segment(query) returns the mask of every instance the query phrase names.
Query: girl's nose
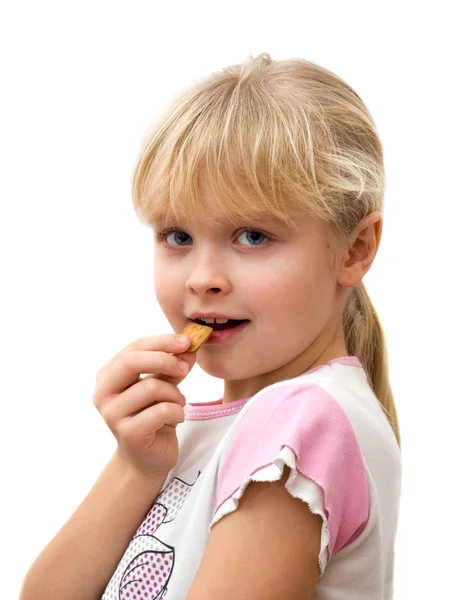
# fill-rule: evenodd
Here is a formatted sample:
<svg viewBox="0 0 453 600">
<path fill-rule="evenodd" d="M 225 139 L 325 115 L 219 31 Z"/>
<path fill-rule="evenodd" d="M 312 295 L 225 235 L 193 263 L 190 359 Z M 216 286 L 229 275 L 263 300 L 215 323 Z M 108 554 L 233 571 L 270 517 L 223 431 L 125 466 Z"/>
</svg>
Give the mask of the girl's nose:
<svg viewBox="0 0 453 600">
<path fill-rule="evenodd" d="M 231 283 L 224 270 L 220 266 L 216 267 L 212 265 L 208 267 L 200 265 L 195 269 L 193 270 L 187 280 L 186 285 L 187 289 L 192 289 L 200 295 L 210 292 L 211 293 L 229 293 L 231 290 Z"/>
</svg>

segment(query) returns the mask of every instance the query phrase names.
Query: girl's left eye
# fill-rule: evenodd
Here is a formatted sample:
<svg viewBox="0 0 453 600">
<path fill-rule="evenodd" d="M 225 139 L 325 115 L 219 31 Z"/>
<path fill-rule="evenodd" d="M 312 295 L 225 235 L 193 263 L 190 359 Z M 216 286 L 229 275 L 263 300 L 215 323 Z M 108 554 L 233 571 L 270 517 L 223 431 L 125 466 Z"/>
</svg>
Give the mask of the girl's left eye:
<svg viewBox="0 0 453 600">
<path fill-rule="evenodd" d="M 238 238 L 244 234 L 251 234 L 248 240 L 252 242 L 252 245 L 248 247 L 256 249 L 268 244 L 262 244 L 256 245 L 255 242 L 259 241 L 259 237 L 263 237 L 269 240 L 269 243 L 272 241 L 270 237 L 256 230 L 248 229 L 243 231 L 239 234 Z M 183 242 L 188 240 L 184 239 L 189 237 L 184 231 L 176 229 L 168 229 L 156 235 L 159 242 L 166 242 L 166 240 L 171 234 L 176 233 L 175 239 Z M 185 243 L 179 244 L 171 244 L 167 243 L 168 246 L 173 247 L 183 247 L 189 245 Z"/>
</svg>

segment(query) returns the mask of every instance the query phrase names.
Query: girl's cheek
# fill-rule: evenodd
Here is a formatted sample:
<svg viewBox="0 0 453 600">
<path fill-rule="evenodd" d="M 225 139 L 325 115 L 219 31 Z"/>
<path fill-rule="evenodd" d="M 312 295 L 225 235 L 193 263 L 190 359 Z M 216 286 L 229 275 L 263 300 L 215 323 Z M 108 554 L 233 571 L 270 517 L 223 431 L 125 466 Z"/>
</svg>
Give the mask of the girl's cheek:
<svg viewBox="0 0 453 600">
<path fill-rule="evenodd" d="M 154 282 L 155 294 L 159 304 L 169 307 L 173 305 L 178 304 L 184 301 L 184 295 L 185 283 L 173 269 L 167 269 L 162 271 L 155 271 Z"/>
</svg>

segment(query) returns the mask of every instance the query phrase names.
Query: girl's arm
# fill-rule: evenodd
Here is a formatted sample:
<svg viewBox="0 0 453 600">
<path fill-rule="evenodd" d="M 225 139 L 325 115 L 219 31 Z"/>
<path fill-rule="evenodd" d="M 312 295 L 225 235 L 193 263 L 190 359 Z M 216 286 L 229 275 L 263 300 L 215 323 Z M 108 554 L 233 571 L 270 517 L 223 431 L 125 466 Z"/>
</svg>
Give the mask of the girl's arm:
<svg viewBox="0 0 453 600">
<path fill-rule="evenodd" d="M 253 481 L 248 484 L 235 511 L 222 517 L 213 527 L 200 565 L 185 600 L 227 600 L 234 598 L 261 600 L 309 600 L 312 596 L 320 574 L 318 559 L 321 537 L 322 518 L 318 515 L 311 513 L 307 505 L 289 494 L 285 486 L 290 470 L 286 465 L 281 479 L 273 482 Z"/>
<path fill-rule="evenodd" d="M 119 454 L 115 452 L 91 490 L 70 518 L 37 558 L 29 569 L 23 582 L 19 600 L 99 600 L 133 536 L 158 494 L 166 479 L 166 475 L 153 478 L 147 477 L 122 460 Z"/>
</svg>

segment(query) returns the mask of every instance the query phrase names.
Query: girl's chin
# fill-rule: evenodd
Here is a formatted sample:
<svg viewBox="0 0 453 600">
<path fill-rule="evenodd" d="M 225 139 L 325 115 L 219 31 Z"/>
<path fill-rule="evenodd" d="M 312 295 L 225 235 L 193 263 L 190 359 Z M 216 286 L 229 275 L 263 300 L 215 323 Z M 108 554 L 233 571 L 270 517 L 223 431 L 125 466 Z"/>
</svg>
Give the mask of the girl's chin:
<svg viewBox="0 0 453 600">
<path fill-rule="evenodd" d="M 250 367 L 250 362 L 238 356 L 234 357 L 230 360 L 223 357 L 222 358 L 216 353 L 210 354 L 212 355 L 201 357 L 198 352 L 197 360 L 197 364 L 203 372 L 213 377 L 225 380 L 226 381 L 236 381 L 243 380 L 262 375 L 262 372 L 254 372 Z"/>
</svg>

